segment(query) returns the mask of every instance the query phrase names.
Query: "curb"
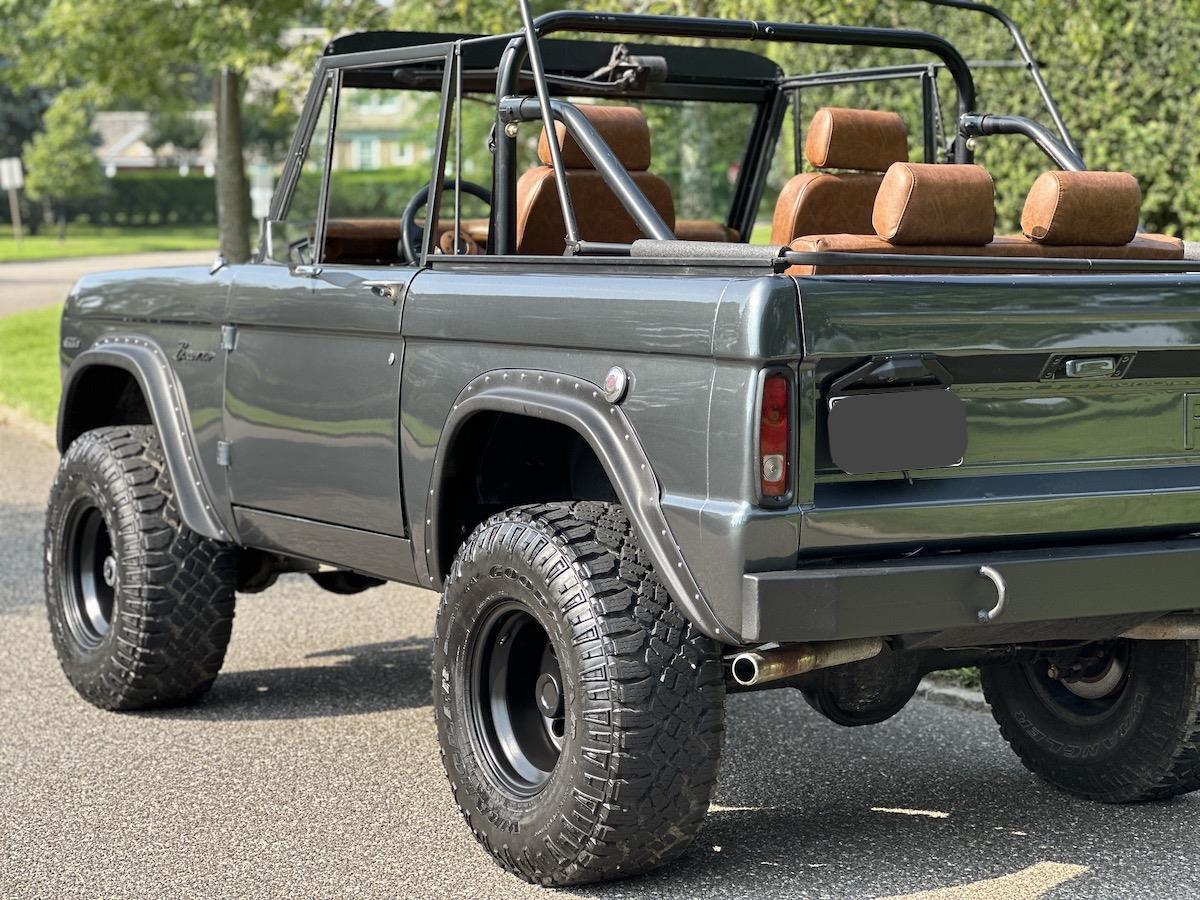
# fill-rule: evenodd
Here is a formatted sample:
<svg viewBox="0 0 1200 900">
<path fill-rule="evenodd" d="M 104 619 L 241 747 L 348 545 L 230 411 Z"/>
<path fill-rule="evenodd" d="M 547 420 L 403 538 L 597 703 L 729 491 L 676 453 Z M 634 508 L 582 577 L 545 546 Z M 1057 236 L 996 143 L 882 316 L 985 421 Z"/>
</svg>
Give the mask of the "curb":
<svg viewBox="0 0 1200 900">
<path fill-rule="evenodd" d="M 916 695 L 928 701 L 953 708 L 975 712 L 990 712 L 990 707 L 980 691 L 948 684 L 926 677 L 919 684 Z"/>
<path fill-rule="evenodd" d="M 22 412 L 5 406 L 0 406 L 0 425 L 7 426 L 19 431 L 47 446 L 53 448 L 57 447 L 54 429 L 50 426 L 33 418 Z"/>
</svg>

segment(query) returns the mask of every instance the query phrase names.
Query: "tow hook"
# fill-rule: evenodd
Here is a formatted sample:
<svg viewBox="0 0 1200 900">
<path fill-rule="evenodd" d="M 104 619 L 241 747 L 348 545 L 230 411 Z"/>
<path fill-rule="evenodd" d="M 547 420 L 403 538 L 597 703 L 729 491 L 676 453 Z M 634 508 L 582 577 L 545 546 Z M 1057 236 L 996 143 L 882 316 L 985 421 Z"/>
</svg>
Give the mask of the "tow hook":
<svg viewBox="0 0 1200 900">
<path fill-rule="evenodd" d="M 979 568 L 979 574 L 991 581 L 996 590 L 997 597 L 994 606 L 990 609 L 980 609 L 976 615 L 980 624 L 987 624 L 996 620 L 1004 611 L 1007 600 L 1007 584 L 1002 574 L 992 567 L 986 565 Z"/>
</svg>

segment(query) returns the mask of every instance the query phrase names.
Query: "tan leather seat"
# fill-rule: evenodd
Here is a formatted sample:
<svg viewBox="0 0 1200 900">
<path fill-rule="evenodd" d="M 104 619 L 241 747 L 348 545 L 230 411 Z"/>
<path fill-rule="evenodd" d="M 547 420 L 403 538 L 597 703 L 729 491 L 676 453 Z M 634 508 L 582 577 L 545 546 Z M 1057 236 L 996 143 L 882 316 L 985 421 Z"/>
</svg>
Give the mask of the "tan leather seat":
<svg viewBox="0 0 1200 900">
<path fill-rule="evenodd" d="M 908 134 L 902 119 L 895 113 L 878 111 L 840 108 L 821 108 L 814 114 L 806 137 L 805 154 L 810 164 L 819 169 L 856 170 L 849 172 L 822 171 L 797 174 L 786 183 L 777 201 L 773 216 L 771 244 L 785 244 L 802 235 L 839 233 L 872 234 L 871 212 L 884 174 L 893 163 L 908 160 Z"/>
<path fill-rule="evenodd" d="M 1026 235 L 994 236 L 994 201 L 991 177 L 978 166 L 895 164 L 884 178 L 872 213 L 876 234 L 828 234 L 804 236 L 789 242 L 790 249 L 805 252 L 884 253 L 888 254 L 1095 259 L 1179 260 L 1185 255 L 1182 240 L 1159 234 L 1135 234 L 1140 211 L 1140 191 L 1132 177 L 1119 172 L 1045 173 L 1030 192 L 1022 219 Z M 1020 270 L 932 267 L 802 265 L 789 268 L 789 275 L 1012 274 Z"/>
<path fill-rule="evenodd" d="M 568 137 L 562 123 L 557 123 L 556 132 L 581 237 L 588 241 L 627 243 L 645 237 L 574 140 Z M 669 186 L 662 178 L 649 172 L 651 149 L 649 129 L 643 112 L 633 107 L 581 105 L 580 109 L 612 150 L 639 188 L 670 228 L 675 226 L 674 202 Z M 538 147 L 540 165 L 525 172 L 517 183 L 517 252 L 522 254 L 560 255 L 564 252 L 566 231 L 554 180 L 547 136 L 543 130 Z"/>
<path fill-rule="evenodd" d="M 677 219 L 674 231 L 676 239 L 684 241 L 692 241 L 721 243 L 740 242 L 740 237 L 738 230 L 722 223 L 713 220 L 691 219 Z"/>
</svg>

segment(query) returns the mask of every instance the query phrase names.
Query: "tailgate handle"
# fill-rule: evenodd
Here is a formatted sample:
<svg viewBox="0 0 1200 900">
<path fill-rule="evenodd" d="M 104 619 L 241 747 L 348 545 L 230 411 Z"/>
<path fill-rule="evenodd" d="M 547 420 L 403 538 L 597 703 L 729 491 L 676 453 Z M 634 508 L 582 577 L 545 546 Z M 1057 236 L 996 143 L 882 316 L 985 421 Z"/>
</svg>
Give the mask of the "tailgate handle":
<svg viewBox="0 0 1200 900">
<path fill-rule="evenodd" d="M 1111 377 L 1117 372 L 1117 357 L 1102 357 L 1080 358 L 1066 360 L 1064 368 L 1067 378 L 1106 378 Z"/>
</svg>

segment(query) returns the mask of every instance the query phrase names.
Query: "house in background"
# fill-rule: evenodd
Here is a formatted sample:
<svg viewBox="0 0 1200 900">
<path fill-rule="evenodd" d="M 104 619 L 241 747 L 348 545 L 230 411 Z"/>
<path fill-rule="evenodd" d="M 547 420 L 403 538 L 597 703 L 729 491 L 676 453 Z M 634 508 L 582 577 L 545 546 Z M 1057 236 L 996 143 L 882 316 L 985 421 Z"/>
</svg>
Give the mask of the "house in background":
<svg viewBox="0 0 1200 900">
<path fill-rule="evenodd" d="M 430 100 L 401 91 L 349 90 L 344 97 L 334 144 L 334 168 L 347 172 L 424 165 L 432 160 L 431 136 L 406 127 L 406 123 L 428 121 L 414 106 Z M 151 168 L 179 168 L 182 175 L 197 169 L 211 177 L 215 171 L 216 153 L 215 112 L 210 109 L 197 109 L 186 114 L 203 127 L 204 137 L 198 151 L 178 150 L 169 144 L 154 150 L 147 142 L 152 130 L 152 115 L 145 110 L 107 111 L 96 113 L 92 126 L 100 140 L 95 152 L 109 178 L 121 172 Z M 248 81 L 267 93 L 308 82 L 308 70 L 292 58 L 274 67 L 259 69 Z M 283 44 L 294 47 L 304 44 L 320 47 L 329 37 L 323 29 L 296 28 L 284 33 Z M 277 165 L 283 160 L 256 160 Z"/>
<path fill-rule="evenodd" d="M 406 113 L 405 96 L 397 92 L 370 91 L 357 94 L 342 110 L 334 148 L 334 166 L 341 171 L 357 171 L 410 166 L 429 162 L 431 155 L 428 136 L 398 127 L 401 122 L 422 120 Z M 215 171 L 216 149 L 215 116 L 212 110 L 195 110 L 188 115 L 203 126 L 205 136 L 198 151 L 178 150 L 169 144 L 155 150 L 146 142 L 152 130 L 151 114 L 141 110 L 98 112 L 93 121 L 93 128 L 100 141 L 95 152 L 107 175 L 111 177 L 120 172 L 153 168 L 179 168 L 182 175 L 191 170 L 201 170 L 210 178 Z"/>
<path fill-rule="evenodd" d="M 201 169 L 210 178 L 214 172 L 216 155 L 215 116 L 211 110 L 196 110 L 187 115 L 203 126 L 205 135 L 199 151 L 180 151 L 168 144 L 155 150 L 146 143 L 151 131 L 151 116 L 146 110 L 106 111 L 96 113 L 92 126 L 100 141 L 95 152 L 106 174 L 111 177 L 119 172 L 160 167 L 178 167 L 182 175 L 194 168 Z"/>
<path fill-rule="evenodd" d="M 333 165 L 335 171 L 360 171 L 421 165 L 432 162 L 432 139 L 428 132 L 404 127 L 404 123 L 429 121 L 414 108 L 426 99 L 414 97 L 410 92 L 346 89 L 339 105 L 339 121 L 335 133 Z"/>
</svg>

